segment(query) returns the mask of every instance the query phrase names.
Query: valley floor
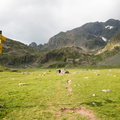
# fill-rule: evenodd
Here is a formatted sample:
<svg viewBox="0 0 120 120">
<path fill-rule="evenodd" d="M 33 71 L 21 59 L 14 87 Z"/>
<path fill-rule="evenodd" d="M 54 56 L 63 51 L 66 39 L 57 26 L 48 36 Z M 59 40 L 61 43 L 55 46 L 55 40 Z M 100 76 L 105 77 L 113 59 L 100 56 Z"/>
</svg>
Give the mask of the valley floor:
<svg viewBox="0 0 120 120">
<path fill-rule="evenodd" d="M 15 71 L 6 71 L 0 72 L 0 119 L 3 120 L 48 120 L 46 119 L 53 120 L 118 120 L 120 117 L 120 69 L 81 69 L 75 68 L 77 69 L 66 69 L 70 72 L 65 74 L 55 72 L 57 69 L 22 69 Z"/>
</svg>

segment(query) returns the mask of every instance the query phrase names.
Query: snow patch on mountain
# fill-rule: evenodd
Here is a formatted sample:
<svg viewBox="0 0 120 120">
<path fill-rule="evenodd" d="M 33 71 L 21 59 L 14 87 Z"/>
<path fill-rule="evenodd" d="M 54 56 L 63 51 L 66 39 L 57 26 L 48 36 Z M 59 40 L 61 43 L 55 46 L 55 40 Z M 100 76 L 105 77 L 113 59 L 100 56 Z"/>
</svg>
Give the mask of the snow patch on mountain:
<svg viewBox="0 0 120 120">
<path fill-rule="evenodd" d="M 107 42 L 107 39 L 105 37 L 101 36 L 99 37 L 101 37 L 103 41 Z"/>
<path fill-rule="evenodd" d="M 107 29 L 113 29 L 115 27 L 108 25 L 104 27 Z"/>
</svg>

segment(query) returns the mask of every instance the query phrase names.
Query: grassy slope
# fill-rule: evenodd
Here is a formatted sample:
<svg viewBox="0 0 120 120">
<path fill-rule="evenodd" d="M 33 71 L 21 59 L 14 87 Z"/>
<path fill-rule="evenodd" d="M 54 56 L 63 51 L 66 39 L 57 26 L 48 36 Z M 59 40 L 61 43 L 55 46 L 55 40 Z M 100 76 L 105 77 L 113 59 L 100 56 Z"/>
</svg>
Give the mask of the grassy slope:
<svg viewBox="0 0 120 120">
<path fill-rule="evenodd" d="M 0 119 L 9 120 L 37 120 L 56 119 L 56 120 L 60 119 L 61 120 L 65 119 L 70 120 L 84 120 L 86 119 L 76 113 L 69 112 L 65 113 L 61 112 L 60 109 L 66 107 L 71 107 L 69 108 L 78 107 L 80 103 L 87 108 L 93 110 L 96 116 L 102 120 L 116 120 L 120 118 L 120 90 L 119 85 L 120 87 L 120 69 L 95 69 L 91 70 L 83 69 L 67 69 L 71 74 L 57 74 L 55 69 L 51 69 L 51 73 L 45 69 L 24 69 L 23 72 L 0 72 L 0 104 L 5 105 L 5 108 L 0 108 Z M 69 86 L 74 90 L 71 92 L 66 90 L 67 84 L 66 80 L 72 80 L 72 84 Z M 106 93 L 101 90 L 109 88 L 110 92 Z M 27 83 L 24 85 L 17 85 L 20 83 Z M 92 94 L 97 94 L 94 98 Z"/>
<path fill-rule="evenodd" d="M 41 55 L 42 55 L 40 51 L 31 47 L 28 46 L 20 42 L 9 39 L 5 40 L 7 41 L 3 41 L 3 52 L 4 53 L 0 54 L 0 65 L 8 66 L 13 67 L 25 67 L 27 65 L 31 65 L 35 63 L 37 58 Z"/>
<path fill-rule="evenodd" d="M 113 36 L 113 37 L 108 43 L 105 48 L 99 51 L 99 56 L 103 57 L 103 61 L 102 61 L 98 64 L 105 65 L 120 66 L 120 33 L 117 33 L 117 34 Z"/>
</svg>

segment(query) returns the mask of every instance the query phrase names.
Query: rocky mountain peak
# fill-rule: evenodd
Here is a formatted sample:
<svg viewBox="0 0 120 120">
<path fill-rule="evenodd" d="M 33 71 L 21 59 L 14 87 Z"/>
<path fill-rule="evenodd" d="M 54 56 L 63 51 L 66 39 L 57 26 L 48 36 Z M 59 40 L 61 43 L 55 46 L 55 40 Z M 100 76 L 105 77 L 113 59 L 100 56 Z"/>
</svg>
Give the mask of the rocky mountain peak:
<svg viewBox="0 0 120 120">
<path fill-rule="evenodd" d="M 54 49 L 64 47 L 68 47 L 72 46 L 79 47 L 86 51 L 96 51 L 102 49 L 107 43 L 115 34 L 120 32 L 120 22 L 119 20 L 109 19 L 108 21 L 104 22 L 93 22 L 87 23 L 83 25 L 80 27 L 70 30 L 66 32 L 61 32 L 49 39 L 48 43 L 42 48 L 50 49 Z"/>
<path fill-rule="evenodd" d="M 105 24 L 106 25 L 115 26 L 119 26 L 120 25 L 120 21 L 118 20 L 112 19 L 110 19 L 106 21 Z"/>
<path fill-rule="evenodd" d="M 33 48 L 37 47 L 37 44 L 35 42 L 31 42 L 33 43 L 29 44 L 30 47 L 35 47 Z"/>
</svg>

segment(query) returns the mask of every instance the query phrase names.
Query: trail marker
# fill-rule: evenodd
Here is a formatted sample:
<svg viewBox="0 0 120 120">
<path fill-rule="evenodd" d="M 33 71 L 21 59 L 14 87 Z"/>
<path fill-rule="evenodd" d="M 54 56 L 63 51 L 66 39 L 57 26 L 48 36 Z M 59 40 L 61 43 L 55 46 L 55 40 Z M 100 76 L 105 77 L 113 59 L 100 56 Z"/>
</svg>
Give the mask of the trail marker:
<svg viewBox="0 0 120 120">
<path fill-rule="evenodd" d="M 0 44 L 0 49 L 2 49 L 2 44 Z"/>
<path fill-rule="evenodd" d="M 2 54 L 2 41 L 6 41 L 6 36 L 5 38 L 2 34 L 2 31 L 0 31 L 0 54 Z"/>
<path fill-rule="evenodd" d="M 0 49 L 0 54 L 2 54 L 2 49 Z"/>
</svg>

